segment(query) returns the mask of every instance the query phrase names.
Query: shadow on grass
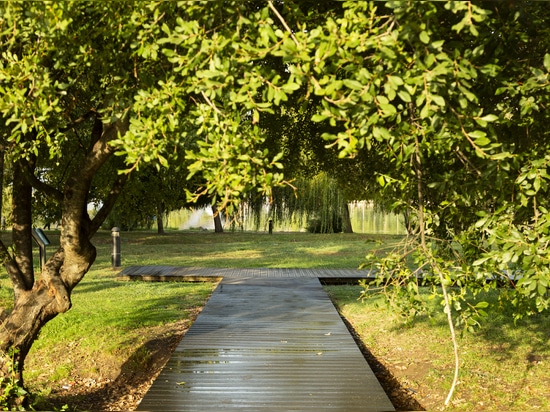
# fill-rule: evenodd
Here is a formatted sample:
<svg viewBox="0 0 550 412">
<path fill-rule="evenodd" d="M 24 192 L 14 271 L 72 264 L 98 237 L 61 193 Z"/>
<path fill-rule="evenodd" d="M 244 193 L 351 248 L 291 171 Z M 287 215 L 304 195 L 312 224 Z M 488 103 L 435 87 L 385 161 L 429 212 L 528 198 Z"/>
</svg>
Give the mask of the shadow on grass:
<svg viewBox="0 0 550 412">
<path fill-rule="evenodd" d="M 70 410 L 114 410 L 113 406 L 118 410 L 134 410 L 138 402 L 145 393 L 154 379 L 168 360 L 182 338 L 181 332 L 151 339 L 135 350 L 121 367 L 119 375 L 113 380 L 94 387 L 75 388 L 70 391 L 62 391 L 52 394 L 46 407 L 61 408 L 67 404 Z"/>
<path fill-rule="evenodd" d="M 103 281 L 85 282 L 80 283 L 75 289 L 73 293 L 76 294 L 83 293 L 81 294 L 89 293 L 105 291 L 105 290 L 119 288 L 124 286 L 124 284 L 118 281 L 110 280 L 101 280 Z"/>
<path fill-rule="evenodd" d="M 401 385 L 399 381 L 372 353 L 364 344 L 361 339 L 359 334 L 355 329 L 352 324 L 347 321 L 342 315 L 341 318 L 346 325 L 362 353 L 393 405 L 397 411 L 424 411 L 426 410 L 412 395 L 409 390 Z"/>
<path fill-rule="evenodd" d="M 469 334 L 475 338 L 484 340 L 489 347 L 490 356 L 494 357 L 496 361 L 501 361 L 516 354 L 519 348 L 530 348 L 525 362 L 531 364 L 546 360 L 550 357 L 550 311 L 543 312 L 514 321 L 513 309 L 509 306 L 503 306 L 498 303 L 498 294 L 503 292 L 498 290 L 480 296 L 475 301 L 469 300 L 473 306 L 480 301 L 487 301 L 491 305 L 486 309 L 487 315 L 481 322 L 481 327 L 473 332 L 463 332 Z M 443 313 L 443 307 L 438 311 L 432 308 L 434 315 L 430 317 L 426 315 L 419 315 L 412 322 L 410 326 L 426 324 L 440 328 L 448 328 L 447 318 Z M 394 332 L 402 331 L 402 325 L 397 325 L 390 329 Z M 461 333 L 462 329 L 457 327 L 457 333 Z"/>
</svg>

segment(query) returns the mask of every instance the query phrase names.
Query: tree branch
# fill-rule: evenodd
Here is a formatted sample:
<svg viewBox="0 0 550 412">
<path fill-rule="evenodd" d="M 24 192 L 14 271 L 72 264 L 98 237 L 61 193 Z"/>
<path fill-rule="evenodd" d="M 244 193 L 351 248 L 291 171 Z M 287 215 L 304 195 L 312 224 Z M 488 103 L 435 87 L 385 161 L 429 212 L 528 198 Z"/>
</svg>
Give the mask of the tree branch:
<svg viewBox="0 0 550 412">
<path fill-rule="evenodd" d="M 59 202 L 63 201 L 63 193 L 59 190 L 52 186 L 42 181 L 33 173 L 26 171 L 25 173 L 25 177 L 31 186 L 36 190 L 43 193 L 49 197 Z"/>
<path fill-rule="evenodd" d="M 9 251 L 5 244 L 0 239 L 0 257 L 5 267 L 12 284 L 14 291 L 15 296 L 14 297 L 16 301 L 19 295 L 19 294 L 27 289 L 24 281 L 24 277 L 19 268 L 13 256 Z"/>
<path fill-rule="evenodd" d="M 286 22 L 283 17 L 279 12 L 274 6 L 271 0 L 268 3 L 269 8 L 274 12 L 284 27 L 289 33 L 291 37 L 297 46 L 299 47 L 300 45 L 297 39 L 292 31 Z"/>
<path fill-rule="evenodd" d="M 62 279 L 66 286 L 70 290 L 79 283 L 95 259 L 97 251 L 90 241 L 91 234 L 97 229 L 97 220 L 93 225 L 87 212 L 88 195 L 93 179 L 97 172 L 108 160 L 114 153 L 115 148 L 108 144 L 120 134 L 125 133 L 129 126 L 129 119 L 126 115 L 110 124 L 101 126 L 102 133 L 97 141 L 95 134 L 90 149 L 82 161 L 73 170 L 72 175 L 67 179 L 62 206 L 62 227 L 60 241 L 60 245 L 65 254 L 65 262 L 70 262 L 70 270 L 61 269 Z M 98 132 L 99 128 L 95 128 L 94 133 Z"/>
<path fill-rule="evenodd" d="M 97 115 L 97 111 L 95 109 L 91 109 L 86 113 L 82 116 L 74 120 L 65 127 L 58 130 L 63 133 L 64 133 L 68 131 L 78 125 L 91 118 L 92 116 Z"/>
<path fill-rule="evenodd" d="M 90 224 L 90 237 L 94 235 L 99 229 L 101 225 L 106 219 L 116 203 L 120 194 L 129 178 L 130 173 L 125 173 L 118 176 L 111 189 L 108 196 L 104 200 L 102 206 L 92 220 Z"/>
<path fill-rule="evenodd" d="M 422 164 L 419 141 L 415 134 L 415 156 L 413 161 L 417 180 L 418 208 L 419 224 L 421 243 L 421 248 L 424 254 L 429 257 L 432 267 L 437 273 L 440 280 L 445 306 L 445 311 L 447 315 L 447 319 L 453 345 L 455 364 L 454 378 L 444 405 L 448 405 L 452 397 L 455 388 L 458 382 L 459 366 L 459 359 L 458 346 L 452 317 L 450 301 L 445 284 L 445 278 L 439 266 L 432 255 L 432 251 L 427 247 L 425 231 L 424 203 L 422 177 Z"/>
</svg>

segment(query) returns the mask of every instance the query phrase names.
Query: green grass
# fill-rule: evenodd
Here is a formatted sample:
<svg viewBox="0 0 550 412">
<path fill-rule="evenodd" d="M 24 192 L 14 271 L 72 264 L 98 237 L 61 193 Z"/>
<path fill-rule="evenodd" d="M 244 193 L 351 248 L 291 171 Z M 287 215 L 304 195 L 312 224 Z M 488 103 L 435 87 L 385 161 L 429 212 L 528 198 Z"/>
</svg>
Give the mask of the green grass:
<svg viewBox="0 0 550 412">
<path fill-rule="evenodd" d="M 489 320 L 482 329 L 472 334 L 466 333 L 459 336 L 460 376 L 450 409 L 464 411 L 491 410 L 550 410 L 550 375 L 547 370 L 550 359 L 550 318 L 548 313 L 521 320 L 514 324 L 511 312 L 495 306 L 489 313 Z M 402 385 L 415 394 L 415 398 L 428 410 L 439 410 L 443 405 L 452 381 L 454 370 L 454 359 L 449 331 L 444 314 L 440 311 L 433 317 L 420 316 L 410 326 L 385 306 L 376 305 L 375 301 L 368 299 L 364 302 L 358 300 L 361 290 L 358 286 L 326 287 L 343 315 L 352 325 L 368 348 L 400 381 Z M 495 291 L 485 299 L 496 301 Z"/>
<path fill-rule="evenodd" d="M 98 250 L 98 260 L 73 293 L 73 308 L 67 313 L 59 316 L 46 325 L 27 359 L 26 376 L 31 388 L 45 393 L 79 376 L 116 378 L 123 370 L 138 371 L 147 364 L 153 350 L 149 344 L 175 332 L 178 326 L 188 326 L 216 285 L 209 283 L 163 283 L 119 282 L 111 265 L 111 232 L 100 232 L 94 240 Z M 254 233 L 170 232 L 163 237 L 150 232 L 121 232 L 123 267 L 134 265 L 170 265 L 212 267 L 333 268 L 357 268 L 370 250 L 397 242 L 400 237 L 351 234 L 317 235 L 305 233 Z M 466 334 L 460 338 L 461 374 L 451 410 L 517 410 L 550 409 L 550 376 L 546 370 L 550 358 L 550 321 L 547 314 L 523 320 L 514 325 L 506 311 L 493 311 L 485 328 L 472 335 Z M 427 410 L 441 409 L 452 379 L 453 359 L 449 333 L 443 316 L 420 317 L 411 325 L 405 325 L 397 315 L 368 301 L 364 303 L 358 300 L 361 289 L 357 286 L 332 286 L 327 288 L 347 320 L 353 324 L 364 343 L 400 382 Z M 0 301 L 9 307 L 11 296 L 9 281 L 4 276 L 0 283 Z M 50 254 L 58 242 L 58 231 L 47 232 L 53 244 L 48 250 Z"/>
<path fill-rule="evenodd" d="M 124 266 L 149 264 L 159 264 L 159 257 L 162 256 L 162 264 L 168 265 L 233 268 L 244 267 L 298 268 L 357 268 L 368 251 L 382 241 L 397 240 L 402 237 L 350 234 L 335 234 L 331 235 L 300 233 L 275 233 L 271 235 L 262 233 L 236 232 L 217 234 L 210 232 L 169 232 L 166 236 L 146 235 L 142 232 L 122 232 L 121 237 L 121 257 Z M 98 238 L 98 251 L 103 255 L 112 253 L 110 240 L 103 235 Z M 146 243 L 147 247 L 139 247 Z"/>
</svg>

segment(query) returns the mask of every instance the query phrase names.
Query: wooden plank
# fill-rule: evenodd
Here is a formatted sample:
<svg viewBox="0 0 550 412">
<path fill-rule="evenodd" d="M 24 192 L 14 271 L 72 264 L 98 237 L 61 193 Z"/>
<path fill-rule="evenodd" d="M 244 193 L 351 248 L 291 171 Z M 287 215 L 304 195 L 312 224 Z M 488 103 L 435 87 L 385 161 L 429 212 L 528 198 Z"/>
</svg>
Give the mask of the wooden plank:
<svg viewBox="0 0 550 412">
<path fill-rule="evenodd" d="M 241 269 L 219 268 L 208 268 L 157 266 L 130 266 L 119 272 L 116 279 L 123 280 L 139 280 L 141 277 L 144 280 L 156 280 L 160 281 L 181 280 L 186 280 L 179 278 L 202 279 L 207 279 L 211 278 L 218 280 L 225 277 L 230 278 L 256 277 L 259 278 L 306 278 L 335 279 L 350 279 L 354 280 L 363 279 L 374 279 L 374 273 L 367 270 L 339 269 L 300 269 L 278 268 L 249 268 Z"/>
<path fill-rule="evenodd" d="M 209 301 L 176 350 L 173 355 L 140 404 L 137 410 L 208 411 L 231 410 L 270 411 L 287 411 L 292 410 L 386 411 L 395 410 L 318 280 L 310 277 L 291 278 L 289 273 L 278 272 L 287 277 L 248 277 L 226 276 L 218 286 Z"/>
</svg>

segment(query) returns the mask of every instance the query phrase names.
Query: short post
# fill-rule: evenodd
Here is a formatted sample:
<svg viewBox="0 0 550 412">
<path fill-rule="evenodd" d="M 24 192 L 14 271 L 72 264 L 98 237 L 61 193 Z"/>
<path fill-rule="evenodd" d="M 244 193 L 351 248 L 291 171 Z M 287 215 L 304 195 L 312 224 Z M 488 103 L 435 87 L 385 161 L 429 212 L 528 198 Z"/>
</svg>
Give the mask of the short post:
<svg viewBox="0 0 550 412">
<path fill-rule="evenodd" d="M 121 256 L 120 233 L 120 229 L 117 227 L 113 227 L 112 230 L 113 247 L 112 254 L 112 269 L 116 269 L 121 267 Z"/>
<path fill-rule="evenodd" d="M 269 234 L 271 235 L 273 231 L 273 220 L 271 219 L 269 219 L 268 226 Z"/>
</svg>

